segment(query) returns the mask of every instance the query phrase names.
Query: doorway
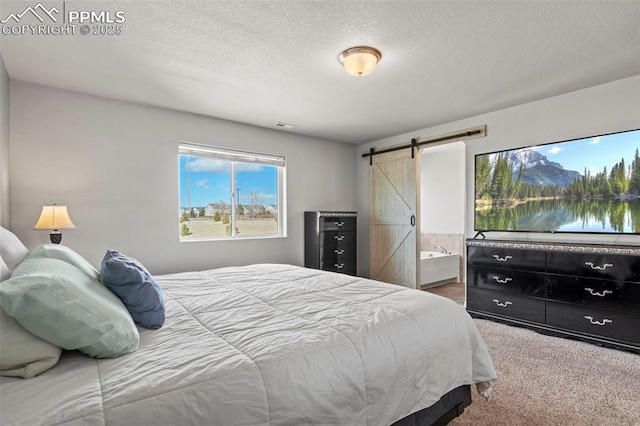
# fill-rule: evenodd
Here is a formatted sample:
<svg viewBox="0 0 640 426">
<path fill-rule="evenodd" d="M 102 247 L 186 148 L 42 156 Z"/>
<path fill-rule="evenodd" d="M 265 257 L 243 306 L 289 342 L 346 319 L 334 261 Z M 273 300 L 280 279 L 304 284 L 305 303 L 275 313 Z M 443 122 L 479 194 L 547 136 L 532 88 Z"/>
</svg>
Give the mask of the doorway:
<svg viewBox="0 0 640 426">
<path fill-rule="evenodd" d="M 443 290 L 458 302 L 464 294 L 465 258 L 465 246 L 464 242 L 465 228 L 466 144 L 461 141 L 435 146 L 424 147 L 420 152 L 420 170 L 419 174 L 420 202 L 420 252 L 454 255 L 449 260 L 455 260 L 455 264 L 449 262 L 445 273 L 432 274 L 428 272 L 421 273 L 420 288 L 436 291 Z"/>
</svg>

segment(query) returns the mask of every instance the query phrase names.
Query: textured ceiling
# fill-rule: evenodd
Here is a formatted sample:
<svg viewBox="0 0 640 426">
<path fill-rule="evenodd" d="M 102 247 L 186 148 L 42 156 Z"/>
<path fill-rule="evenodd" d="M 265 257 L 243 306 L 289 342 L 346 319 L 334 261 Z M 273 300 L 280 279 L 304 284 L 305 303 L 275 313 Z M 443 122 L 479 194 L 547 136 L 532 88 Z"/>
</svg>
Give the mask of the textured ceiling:
<svg viewBox="0 0 640 426">
<path fill-rule="evenodd" d="M 60 11 L 123 11 L 126 18 L 119 36 L 80 35 L 77 27 L 75 35 L 2 35 L 0 47 L 10 78 L 118 99 L 196 113 L 271 128 L 276 121 L 297 126 L 286 131 L 351 143 L 360 143 L 416 130 L 640 74 L 640 1 L 319 1 L 297 0 L 245 1 L 41 1 L 45 7 L 57 6 Z M 346 74 L 336 59 L 342 50 L 358 45 L 370 45 L 382 51 L 383 58 L 373 74 L 359 79 Z M 0 20 L 38 2 L 17 2 L 1 0 Z M 39 23 L 29 14 L 22 16 L 20 24 Z"/>
</svg>

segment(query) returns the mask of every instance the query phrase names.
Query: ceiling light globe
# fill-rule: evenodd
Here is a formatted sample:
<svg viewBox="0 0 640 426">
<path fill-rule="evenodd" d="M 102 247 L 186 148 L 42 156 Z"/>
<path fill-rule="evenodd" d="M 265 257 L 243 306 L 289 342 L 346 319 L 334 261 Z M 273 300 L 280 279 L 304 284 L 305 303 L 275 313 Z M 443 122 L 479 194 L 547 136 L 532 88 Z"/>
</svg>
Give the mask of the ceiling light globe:
<svg viewBox="0 0 640 426">
<path fill-rule="evenodd" d="M 339 60 L 349 74 L 353 76 L 360 77 L 370 74 L 381 59 L 381 53 L 376 49 L 369 47 L 356 47 L 345 50 L 339 55 Z"/>
</svg>

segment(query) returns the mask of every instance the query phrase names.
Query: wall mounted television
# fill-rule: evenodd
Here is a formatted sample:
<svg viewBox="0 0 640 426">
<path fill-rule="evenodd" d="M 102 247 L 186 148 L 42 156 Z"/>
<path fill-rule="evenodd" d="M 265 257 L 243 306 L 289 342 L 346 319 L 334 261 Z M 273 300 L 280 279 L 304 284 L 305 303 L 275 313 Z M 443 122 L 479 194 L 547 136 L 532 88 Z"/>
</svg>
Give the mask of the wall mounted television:
<svg viewBox="0 0 640 426">
<path fill-rule="evenodd" d="M 619 234 L 640 234 L 640 129 L 638 129 L 513 149 L 475 155 L 475 204 L 474 227 L 477 232 L 502 231 L 517 232 Z"/>
</svg>

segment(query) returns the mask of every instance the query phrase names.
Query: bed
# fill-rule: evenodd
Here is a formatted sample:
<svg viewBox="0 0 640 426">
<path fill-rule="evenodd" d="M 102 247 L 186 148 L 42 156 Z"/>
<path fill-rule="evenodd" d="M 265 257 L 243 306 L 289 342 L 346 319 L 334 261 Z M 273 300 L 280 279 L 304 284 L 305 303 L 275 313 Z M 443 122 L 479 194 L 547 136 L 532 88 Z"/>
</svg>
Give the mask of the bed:
<svg viewBox="0 0 640 426">
<path fill-rule="evenodd" d="M 260 264 L 154 277 L 163 294 L 167 316 L 162 327 L 155 330 L 138 327 L 139 343 L 133 352 L 113 358 L 96 359 L 76 350 L 64 350 L 57 365 L 31 379 L 0 377 L 0 425 L 28 425 L 380 425 L 431 424 L 456 415 L 470 403 L 469 388 L 473 384 L 487 398 L 496 375 L 488 351 L 471 318 L 460 305 L 436 295 L 356 277 L 282 264 Z"/>
</svg>

